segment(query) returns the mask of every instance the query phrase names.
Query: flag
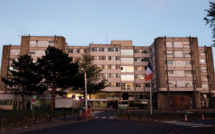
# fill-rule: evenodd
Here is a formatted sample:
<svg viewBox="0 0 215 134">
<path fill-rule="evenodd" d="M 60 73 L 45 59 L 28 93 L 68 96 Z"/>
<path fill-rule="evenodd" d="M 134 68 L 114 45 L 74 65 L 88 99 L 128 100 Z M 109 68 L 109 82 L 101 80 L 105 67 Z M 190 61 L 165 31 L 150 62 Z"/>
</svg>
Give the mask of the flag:
<svg viewBox="0 0 215 134">
<path fill-rule="evenodd" d="M 149 60 L 146 73 L 145 77 L 145 81 L 147 81 L 151 79 L 153 79 L 152 68 L 150 62 Z"/>
</svg>

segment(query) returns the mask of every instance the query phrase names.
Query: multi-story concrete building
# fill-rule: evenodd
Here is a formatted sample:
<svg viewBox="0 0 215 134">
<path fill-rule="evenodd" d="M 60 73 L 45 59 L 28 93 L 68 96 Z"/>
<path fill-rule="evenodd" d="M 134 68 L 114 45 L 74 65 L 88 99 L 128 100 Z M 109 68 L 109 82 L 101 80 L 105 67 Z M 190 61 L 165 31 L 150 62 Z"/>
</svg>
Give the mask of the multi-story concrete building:
<svg viewBox="0 0 215 134">
<path fill-rule="evenodd" d="M 140 99 L 143 99 L 143 95 L 144 89 L 148 93 L 150 88 L 150 83 L 144 83 L 143 78 L 145 74 L 145 70 L 146 70 L 150 54 L 149 47 L 137 47 L 133 46 L 132 41 L 112 41 L 111 44 L 92 44 L 88 47 L 79 46 L 69 46 L 68 48 L 69 56 L 75 60 L 81 58 L 82 54 L 87 53 L 91 55 L 94 60 L 94 64 L 102 69 L 103 69 L 102 73 L 100 77 L 104 77 L 109 81 L 109 86 L 102 90 L 102 92 L 98 94 L 91 95 L 90 98 L 94 106 L 101 106 L 101 105 L 105 106 L 109 104 L 116 104 L 115 102 L 122 99 L 122 95 L 127 92 L 129 97 L 128 96 L 129 101 L 134 102 L 140 101 Z"/>
<path fill-rule="evenodd" d="M 212 104 L 215 91 L 214 71 L 212 52 L 212 47 L 198 47 L 198 42 L 197 38 L 193 37 L 183 38 L 177 38 L 158 37 L 154 41 L 150 48 L 151 50 L 151 54 L 154 78 L 152 82 L 152 88 L 154 95 L 156 99 L 155 102 L 158 108 L 185 108 L 200 108 L 206 106 L 207 108 L 209 104 L 213 105 Z"/>
<path fill-rule="evenodd" d="M 149 99 L 150 86 L 150 81 L 145 82 L 144 78 L 149 59 L 152 65 L 154 78 L 153 78 L 152 83 L 153 101 L 154 107 L 161 108 L 171 108 L 169 107 L 180 108 L 185 107 L 189 108 L 207 106 L 212 103 L 212 98 L 215 93 L 215 86 L 213 60 L 211 47 L 198 47 L 198 43 L 197 38 L 173 38 L 159 37 L 155 39 L 151 46 L 134 46 L 131 41 L 113 41 L 109 44 L 89 44 L 89 46 L 67 46 L 67 44 L 64 37 L 52 36 L 54 37 L 34 36 L 23 36 L 21 42 L 21 46 L 17 46 L 7 45 L 3 47 L 3 51 L 1 72 L 1 76 L 6 77 L 7 75 L 7 70 L 10 69 L 11 59 L 16 58 L 20 55 L 30 54 L 33 58 L 35 60 L 45 54 L 45 51 L 48 46 L 54 46 L 61 49 L 68 54 L 75 61 L 80 60 L 83 54 L 90 54 L 94 60 L 95 65 L 103 70 L 100 77 L 104 77 L 109 81 L 109 86 L 104 89 L 99 93 L 90 95 L 89 100 L 92 107 L 105 107 L 108 105 L 116 105 L 118 101 L 123 99 L 122 96 L 127 93 L 128 97 L 129 103 L 140 103 L 146 99 Z M 75 95 L 77 100 L 83 95 L 71 91 L 67 93 L 67 97 L 70 98 Z M 0 86 L 0 90 L 4 94 L 7 90 L 7 88 L 12 88 L 5 86 L 1 81 Z"/>
</svg>

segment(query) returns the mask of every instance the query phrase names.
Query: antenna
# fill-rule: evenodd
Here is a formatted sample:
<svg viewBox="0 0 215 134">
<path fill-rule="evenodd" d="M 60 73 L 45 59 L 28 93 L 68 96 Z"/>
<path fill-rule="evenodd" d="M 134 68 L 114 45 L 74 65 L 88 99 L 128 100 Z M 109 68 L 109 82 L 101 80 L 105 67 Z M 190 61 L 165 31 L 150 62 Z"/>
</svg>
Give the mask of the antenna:
<svg viewBox="0 0 215 134">
<path fill-rule="evenodd" d="M 107 43 L 107 37 L 108 39 L 107 35 L 108 37 L 107 29 L 107 25 L 106 28 L 106 45 Z"/>
</svg>

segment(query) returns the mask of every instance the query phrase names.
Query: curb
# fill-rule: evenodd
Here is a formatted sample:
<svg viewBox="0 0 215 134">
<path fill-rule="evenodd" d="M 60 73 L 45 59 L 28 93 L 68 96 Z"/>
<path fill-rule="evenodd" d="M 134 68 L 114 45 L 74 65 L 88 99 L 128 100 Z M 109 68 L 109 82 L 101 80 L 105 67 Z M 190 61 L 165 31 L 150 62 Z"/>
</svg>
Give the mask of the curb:
<svg viewBox="0 0 215 134">
<path fill-rule="evenodd" d="M 49 128 L 61 126 L 66 125 L 72 124 L 76 124 L 86 122 L 94 119 L 96 117 L 92 117 L 84 120 L 78 121 L 71 121 L 61 122 L 55 121 L 44 123 L 39 124 L 39 123 L 35 125 L 28 125 L 16 128 L 5 130 L 3 131 L 5 132 L 1 132 L 0 130 L 0 133 L 7 133 L 7 131 L 11 131 L 22 130 L 24 131 L 20 133 L 24 133 L 38 130 Z M 32 127 L 37 126 L 41 126 L 44 125 L 49 125 L 51 126 L 39 127 L 38 128 L 31 130 L 29 128 L 29 131 L 25 131 L 31 126 Z M 54 124 L 56 125 L 53 125 Z"/>
</svg>

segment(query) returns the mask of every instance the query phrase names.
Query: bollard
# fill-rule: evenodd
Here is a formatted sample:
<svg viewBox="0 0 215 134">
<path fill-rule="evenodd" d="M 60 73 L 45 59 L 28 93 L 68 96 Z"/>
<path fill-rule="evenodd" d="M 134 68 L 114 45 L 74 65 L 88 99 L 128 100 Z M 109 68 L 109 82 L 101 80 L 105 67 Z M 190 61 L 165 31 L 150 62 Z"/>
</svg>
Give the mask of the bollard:
<svg viewBox="0 0 215 134">
<path fill-rule="evenodd" d="M 78 113 L 78 122 L 79 120 L 79 111 Z"/>
<path fill-rule="evenodd" d="M 4 130 L 3 123 L 4 119 L 2 115 L 2 121 L 1 128 L 1 132 L 6 132 Z"/>
<path fill-rule="evenodd" d="M 49 121 L 51 121 L 51 115 L 49 115 Z"/>
<path fill-rule="evenodd" d="M 65 112 L 64 114 L 64 122 L 65 120 Z"/>
<path fill-rule="evenodd" d="M 36 116 L 34 119 L 36 125 Z"/>
<path fill-rule="evenodd" d="M 22 118 L 20 116 L 20 122 L 19 123 L 21 127 L 22 125 Z"/>
</svg>

